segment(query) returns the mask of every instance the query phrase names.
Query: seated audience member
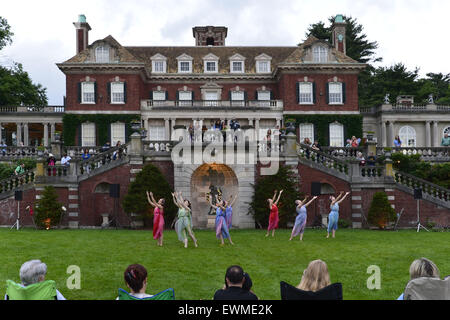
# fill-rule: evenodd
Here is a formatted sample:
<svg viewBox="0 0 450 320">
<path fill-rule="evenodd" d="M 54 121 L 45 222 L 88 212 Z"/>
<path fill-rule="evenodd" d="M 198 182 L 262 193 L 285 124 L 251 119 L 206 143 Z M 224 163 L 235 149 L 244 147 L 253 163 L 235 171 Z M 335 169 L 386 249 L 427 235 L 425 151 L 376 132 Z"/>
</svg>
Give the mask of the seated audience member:
<svg viewBox="0 0 450 320">
<path fill-rule="evenodd" d="M 297 287 L 299 289 L 306 291 L 311 291 L 315 292 L 331 284 L 330 278 L 327 266 L 325 262 L 321 260 L 314 260 L 309 263 L 308 267 L 304 270 L 301 281 Z"/>
<path fill-rule="evenodd" d="M 31 260 L 26 262 L 21 266 L 20 270 L 20 274 L 21 286 L 24 287 L 35 284 L 40 283 L 45 281 L 45 277 L 47 272 L 47 265 L 39 260 Z M 56 289 L 56 300 L 66 300 L 62 294 Z M 5 300 L 7 299 L 7 295 L 5 295 Z"/>
<path fill-rule="evenodd" d="M 226 272 L 225 281 L 225 285 L 224 289 L 217 290 L 214 296 L 214 300 L 258 300 L 256 295 L 250 291 L 251 285 L 251 281 L 246 280 L 245 274 L 242 268 L 237 265 L 233 265 L 228 268 Z"/>
<path fill-rule="evenodd" d="M 148 274 L 146 268 L 139 264 L 133 264 L 128 266 L 124 273 L 124 279 L 127 286 L 130 290 L 130 295 L 140 299 L 147 298 L 153 296 L 146 293 Z M 119 301 L 119 298 L 115 299 Z"/>
<path fill-rule="evenodd" d="M 359 162 L 359 165 L 362 166 L 364 166 L 366 162 L 364 157 L 362 153 L 363 152 L 358 151 L 357 153 L 356 160 L 360 161 Z"/>
<path fill-rule="evenodd" d="M 421 258 L 413 261 L 411 265 L 409 270 L 410 276 L 410 280 L 411 280 L 422 277 L 440 278 L 440 275 L 439 270 L 435 264 L 430 260 L 425 258 Z M 404 293 L 402 293 L 397 300 L 404 300 Z"/>
<path fill-rule="evenodd" d="M 373 153 L 372 151 L 367 158 L 367 161 L 366 162 L 368 166 L 375 166 L 376 164 L 376 158 Z"/>
</svg>

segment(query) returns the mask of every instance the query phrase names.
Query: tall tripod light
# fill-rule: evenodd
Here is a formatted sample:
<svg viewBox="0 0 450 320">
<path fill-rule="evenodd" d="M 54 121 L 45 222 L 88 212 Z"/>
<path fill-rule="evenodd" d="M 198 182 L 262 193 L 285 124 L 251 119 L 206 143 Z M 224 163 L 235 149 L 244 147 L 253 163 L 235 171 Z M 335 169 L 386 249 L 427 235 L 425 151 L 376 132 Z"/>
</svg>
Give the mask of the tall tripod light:
<svg viewBox="0 0 450 320">
<path fill-rule="evenodd" d="M 420 188 L 415 188 L 414 191 L 414 199 L 416 199 L 417 205 L 417 232 L 419 232 L 420 228 L 422 228 L 427 231 L 430 231 L 424 227 L 420 222 L 420 199 L 422 199 L 422 189 Z"/>
<path fill-rule="evenodd" d="M 23 192 L 22 190 L 18 190 L 16 191 L 15 192 L 15 200 L 17 203 L 17 214 L 16 221 L 10 229 L 13 229 L 15 226 L 18 231 L 20 228 L 20 221 L 19 223 L 20 215 L 20 201 L 24 200 L 23 199 Z"/>
</svg>

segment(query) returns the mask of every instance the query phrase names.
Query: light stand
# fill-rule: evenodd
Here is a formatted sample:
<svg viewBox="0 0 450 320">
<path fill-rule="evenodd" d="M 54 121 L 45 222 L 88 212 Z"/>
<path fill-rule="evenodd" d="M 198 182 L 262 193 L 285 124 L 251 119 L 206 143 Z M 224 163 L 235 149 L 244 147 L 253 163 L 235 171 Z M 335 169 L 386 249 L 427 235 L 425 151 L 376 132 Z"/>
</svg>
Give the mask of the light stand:
<svg viewBox="0 0 450 320">
<path fill-rule="evenodd" d="M 428 232 L 429 232 L 429 230 L 423 226 L 420 222 L 420 210 L 419 206 L 420 207 L 419 203 L 420 199 L 415 200 L 417 201 L 417 232 L 419 232 L 420 228 L 422 228 Z"/>
<path fill-rule="evenodd" d="M 17 217 L 16 221 L 10 229 L 13 229 L 16 225 L 17 230 L 19 230 L 20 226 L 19 222 L 20 214 L 20 201 L 17 201 Z"/>
</svg>

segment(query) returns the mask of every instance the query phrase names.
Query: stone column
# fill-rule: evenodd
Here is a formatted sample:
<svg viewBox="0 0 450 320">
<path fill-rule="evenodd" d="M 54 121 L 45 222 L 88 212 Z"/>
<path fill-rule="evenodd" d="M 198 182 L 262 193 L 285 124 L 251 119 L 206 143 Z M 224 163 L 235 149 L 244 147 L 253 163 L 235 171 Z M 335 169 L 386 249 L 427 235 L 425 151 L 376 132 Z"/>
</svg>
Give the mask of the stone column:
<svg viewBox="0 0 450 320">
<path fill-rule="evenodd" d="M 16 140 L 17 147 L 18 146 L 20 146 L 22 141 L 22 125 L 21 123 L 17 123 Z"/>
<path fill-rule="evenodd" d="M 172 135 L 173 136 L 175 131 L 174 128 L 174 127 L 176 124 L 176 118 L 172 118 L 171 121 L 171 125 L 170 129 L 171 127 L 170 139 L 168 140 L 172 140 Z M 174 140 L 179 140 L 177 139 L 173 139 Z"/>
<path fill-rule="evenodd" d="M 165 119 L 165 140 L 171 140 L 170 137 L 170 122 L 169 118 L 165 118 L 164 121 Z"/>
<path fill-rule="evenodd" d="M 55 141 L 55 123 L 51 123 L 50 126 L 50 141 L 53 142 Z"/>
<path fill-rule="evenodd" d="M 427 147 L 431 147 L 431 125 L 430 121 L 426 121 L 425 124 L 425 146 Z"/>
<path fill-rule="evenodd" d="M 29 132 L 28 123 L 24 123 L 23 130 L 24 128 L 24 146 L 29 146 Z"/>
<path fill-rule="evenodd" d="M 440 145 L 439 141 L 438 128 L 438 123 L 437 121 L 433 121 L 433 147 L 439 147 Z"/>
<path fill-rule="evenodd" d="M 282 119 L 278 118 L 276 120 L 276 127 L 277 125 L 280 129 L 281 127 L 281 120 Z"/>
<path fill-rule="evenodd" d="M 394 123 L 393 121 L 389 121 L 389 135 L 388 140 L 389 138 L 388 145 L 389 147 L 393 147 L 394 145 L 393 143 L 395 135 L 394 132 Z"/>
<path fill-rule="evenodd" d="M 255 121 L 255 130 L 256 140 L 260 139 L 259 138 L 259 128 L 260 130 L 259 123 L 260 119 L 258 118 L 256 118 Z"/>
<path fill-rule="evenodd" d="M 48 128 L 48 123 L 43 123 L 44 133 L 44 147 L 48 147 L 49 145 Z"/>
<path fill-rule="evenodd" d="M 386 142 L 387 144 L 386 131 L 386 124 L 383 120 L 381 123 L 381 133 L 382 147 L 387 147 L 387 146 Z"/>
<path fill-rule="evenodd" d="M 253 126 L 254 125 L 253 120 L 254 120 L 253 118 L 249 118 L 248 120 L 248 124 L 249 126 Z M 256 135 L 255 131 L 252 132 L 254 133 L 252 139 L 253 137 L 254 142 L 257 138 L 257 133 Z"/>
</svg>

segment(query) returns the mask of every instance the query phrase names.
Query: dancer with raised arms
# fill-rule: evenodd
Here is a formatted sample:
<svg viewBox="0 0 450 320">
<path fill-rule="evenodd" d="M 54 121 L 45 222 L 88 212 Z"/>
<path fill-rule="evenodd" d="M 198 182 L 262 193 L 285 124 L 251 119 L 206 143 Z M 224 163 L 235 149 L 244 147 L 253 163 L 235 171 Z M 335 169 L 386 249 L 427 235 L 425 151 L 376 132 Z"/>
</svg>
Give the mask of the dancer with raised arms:
<svg viewBox="0 0 450 320">
<path fill-rule="evenodd" d="M 278 227 L 279 219 L 278 209 L 277 205 L 280 199 L 280 198 L 283 191 L 282 189 L 279 193 L 278 198 L 277 197 L 277 190 L 274 190 L 274 195 L 272 199 L 267 199 L 267 200 L 269 204 L 270 213 L 269 218 L 269 225 L 267 230 L 266 237 L 270 236 L 269 235 L 269 232 L 272 231 L 272 237 L 274 237 L 275 231 Z"/>
<path fill-rule="evenodd" d="M 233 209 L 232 207 L 234 204 L 237 198 L 237 196 L 236 195 L 233 199 L 233 195 L 231 195 L 228 201 L 225 201 L 226 212 L 225 213 L 225 218 L 228 229 L 229 231 L 232 227 L 232 213 Z"/>
<path fill-rule="evenodd" d="M 178 218 L 175 224 L 175 229 L 177 233 L 178 239 L 184 243 L 184 247 L 187 248 L 188 246 L 188 235 L 191 237 L 196 248 L 198 246 L 197 241 L 193 233 L 192 228 L 192 218 L 191 214 L 192 214 L 191 204 L 189 200 L 184 200 L 181 193 L 182 192 L 178 193 L 174 192 L 176 193 L 172 193 L 173 199 L 174 204 L 179 208 L 178 213 Z"/>
<path fill-rule="evenodd" d="M 224 244 L 224 239 L 229 239 L 230 244 L 234 245 L 233 244 L 229 231 L 228 226 L 226 220 L 226 212 L 225 201 L 221 200 L 221 201 L 218 200 L 216 195 L 216 205 L 213 205 L 211 197 L 210 200 L 210 206 L 216 210 L 215 228 L 216 230 L 216 237 L 221 240 L 221 246 L 225 245 Z"/>
<path fill-rule="evenodd" d="M 303 201 L 297 200 L 295 201 L 296 207 L 297 216 L 295 220 L 295 222 L 289 241 L 290 241 L 295 237 L 300 234 L 299 240 L 302 241 L 305 228 L 307 219 L 307 212 L 306 208 L 318 197 L 314 196 L 310 201 L 306 203 L 308 197 L 307 195 Z"/>
<path fill-rule="evenodd" d="M 325 238 L 329 238 L 330 232 L 331 230 L 332 232 L 332 237 L 335 238 L 335 233 L 338 227 L 339 213 L 339 204 L 351 193 L 349 192 L 345 193 L 342 191 L 337 198 L 333 196 L 330 196 L 331 203 L 330 206 L 331 211 L 330 211 L 329 215 L 327 233 L 327 237 Z"/>
<path fill-rule="evenodd" d="M 164 219 L 164 208 L 165 200 L 166 199 L 162 198 L 157 202 L 156 202 L 152 192 L 150 192 L 146 191 L 148 201 L 151 206 L 154 207 L 153 230 L 153 239 L 157 240 L 157 245 L 159 246 L 163 246 L 163 241 Z"/>
</svg>

